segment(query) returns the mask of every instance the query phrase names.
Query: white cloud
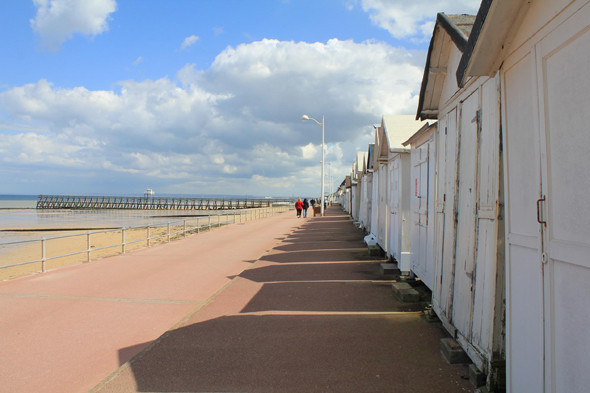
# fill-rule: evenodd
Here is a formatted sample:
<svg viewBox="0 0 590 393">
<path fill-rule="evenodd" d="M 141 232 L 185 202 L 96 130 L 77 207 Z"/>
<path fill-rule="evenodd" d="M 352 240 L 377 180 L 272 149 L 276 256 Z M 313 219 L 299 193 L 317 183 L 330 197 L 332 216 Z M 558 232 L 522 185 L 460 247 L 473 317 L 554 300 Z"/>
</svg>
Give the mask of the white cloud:
<svg viewBox="0 0 590 393">
<path fill-rule="evenodd" d="M 185 38 L 182 43 L 180 47 L 181 50 L 183 50 L 196 43 L 199 39 L 199 37 L 195 35 L 191 35 L 191 36 Z"/>
<path fill-rule="evenodd" d="M 457 14 L 461 13 L 476 14 L 480 6 L 481 0 L 422 0 L 418 1 L 396 0 L 361 0 L 361 5 L 364 11 L 369 13 L 371 21 L 375 24 L 385 29 L 394 37 L 399 39 L 404 38 L 413 38 L 419 40 L 424 40 L 429 39 L 434 26 L 433 23 L 438 12 L 443 12 L 447 14 Z"/>
<path fill-rule="evenodd" d="M 108 28 L 108 19 L 110 14 L 116 11 L 116 0 L 34 0 L 32 1 L 37 9 L 37 13 L 34 19 L 29 20 L 34 31 L 40 35 L 42 46 L 50 50 L 54 51 L 58 50 L 62 43 L 69 39 L 75 34 L 79 34 L 89 36 L 95 36 L 105 32 Z"/>
<path fill-rule="evenodd" d="M 302 157 L 306 159 L 310 159 L 316 156 L 318 150 L 315 144 L 310 143 L 304 146 L 301 146 L 302 156 Z"/>
<path fill-rule="evenodd" d="M 318 188 L 321 135 L 321 128 L 314 124 L 300 122 L 304 112 L 318 119 L 325 115 L 326 161 L 330 163 L 335 184 L 349 169 L 357 149 L 366 147 L 371 135 L 371 125 L 378 122 L 383 114 L 414 113 L 423 70 L 416 64 L 416 54 L 383 43 L 342 41 L 334 39 L 326 43 L 283 42 L 275 40 L 265 40 L 228 48 L 219 54 L 209 69 L 200 70 L 189 64 L 179 70 L 175 80 L 168 79 L 119 82 L 119 91 L 94 91 L 81 87 L 64 89 L 44 80 L 0 92 L 0 119 L 4 125 L 16 125 L 10 134 L 4 134 L 0 146 L 0 161 L 15 164 L 15 157 L 23 156 L 23 165 L 64 166 L 93 172 L 97 178 L 91 179 L 98 185 L 101 181 L 118 182 L 125 192 L 136 184 L 147 184 L 161 192 L 271 195 L 314 194 Z"/>
</svg>

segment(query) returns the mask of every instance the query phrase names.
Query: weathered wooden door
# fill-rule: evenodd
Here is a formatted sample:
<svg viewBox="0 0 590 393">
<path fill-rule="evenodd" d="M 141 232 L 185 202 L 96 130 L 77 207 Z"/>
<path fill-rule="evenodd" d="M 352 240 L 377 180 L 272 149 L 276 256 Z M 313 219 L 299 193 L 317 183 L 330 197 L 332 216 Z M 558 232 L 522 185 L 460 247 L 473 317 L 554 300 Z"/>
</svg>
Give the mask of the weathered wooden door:
<svg viewBox="0 0 590 393">
<path fill-rule="evenodd" d="M 425 285 L 432 289 L 433 285 L 434 265 L 432 258 L 432 248 L 429 242 L 429 222 L 430 216 L 434 216 L 434 187 L 431 187 L 431 181 L 434 174 L 430 172 L 435 168 L 430 163 L 431 155 L 434 160 L 435 146 L 432 136 L 424 142 L 416 147 L 412 155 L 412 190 L 411 204 L 413 221 L 412 230 L 412 254 L 411 258 L 412 270 L 423 281 Z"/>
<path fill-rule="evenodd" d="M 504 228 L 501 193 L 501 153 L 500 128 L 499 77 L 495 77 L 486 81 L 480 88 L 481 95 L 480 140 L 478 158 L 477 185 L 478 189 L 476 223 L 476 251 L 475 258 L 476 264 L 473 283 L 474 287 L 471 335 L 471 341 L 485 357 L 503 358 L 505 349 L 502 333 L 504 290 L 504 254 L 503 250 Z"/>
<path fill-rule="evenodd" d="M 389 211 L 387 202 L 388 192 L 388 180 L 387 165 L 380 162 L 378 173 L 379 180 L 377 185 L 378 189 L 378 193 L 377 200 L 378 198 L 377 223 L 377 237 L 378 243 L 384 251 L 388 252 L 388 240 L 387 242 L 389 219 Z"/>
<path fill-rule="evenodd" d="M 458 167 L 458 189 L 457 202 L 460 207 L 457 219 L 457 230 L 454 287 L 453 292 L 461 295 L 453 297 L 453 309 L 452 311 L 454 325 L 466 339 L 471 337 L 472 310 L 473 304 L 473 283 L 475 268 L 475 260 L 476 218 L 478 152 L 480 124 L 480 98 L 478 90 L 464 100 L 460 105 L 460 145 Z"/>
<path fill-rule="evenodd" d="M 436 214 L 436 250 L 435 255 L 437 268 L 433 293 L 433 305 L 437 314 L 444 316 L 447 320 L 451 319 L 452 302 L 454 282 L 454 267 L 456 226 L 455 222 L 457 177 L 457 143 L 458 139 L 457 120 L 457 110 L 454 108 L 439 121 L 439 139 L 437 159 L 438 176 Z"/>
<path fill-rule="evenodd" d="M 399 219 L 401 214 L 400 207 L 400 156 L 398 155 L 388 164 L 389 184 L 389 201 L 390 211 L 389 250 L 390 253 L 399 263 L 401 258 L 400 246 L 401 238 L 401 231 Z"/>
</svg>

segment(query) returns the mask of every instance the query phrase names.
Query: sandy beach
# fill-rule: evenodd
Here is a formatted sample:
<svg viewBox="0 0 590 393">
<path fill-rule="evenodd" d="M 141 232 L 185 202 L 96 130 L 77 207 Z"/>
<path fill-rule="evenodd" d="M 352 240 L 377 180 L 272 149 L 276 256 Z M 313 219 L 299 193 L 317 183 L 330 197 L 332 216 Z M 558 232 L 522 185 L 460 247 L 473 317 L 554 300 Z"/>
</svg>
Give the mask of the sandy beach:
<svg viewBox="0 0 590 393">
<path fill-rule="evenodd" d="M 90 237 L 90 248 L 88 248 L 89 237 L 87 232 L 75 231 L 48 231 L 28 232 L 39 240 L 25 243 L 21 246 L 0 250 L 0 267 L 33 261 L 23 265 L 0 268 L 0 280 L 6 280 L 43 271 L 43 245 L 40 239 L 45 238 L 45 270 L 50 270 L 55 268 L 78 263 L 85 263 L 89 260 L 95 260 L 171 241 L 205 231 L 210 230 L 208 220 L 203 219 L 199 222 L 192 221 L 187 228 L 186 236 L 183 232 L 184 225 L 170 225 L 170 236 L 168 236 L 168 226 L 149 227 L 149 237 L 147 227 L 125 229 L 124 238 L 122 230 L 92 231 Z M 223 216 L 214 217 L 211 223 L 211 229 L 234 222 L 234 216 Z"/>
</svg>

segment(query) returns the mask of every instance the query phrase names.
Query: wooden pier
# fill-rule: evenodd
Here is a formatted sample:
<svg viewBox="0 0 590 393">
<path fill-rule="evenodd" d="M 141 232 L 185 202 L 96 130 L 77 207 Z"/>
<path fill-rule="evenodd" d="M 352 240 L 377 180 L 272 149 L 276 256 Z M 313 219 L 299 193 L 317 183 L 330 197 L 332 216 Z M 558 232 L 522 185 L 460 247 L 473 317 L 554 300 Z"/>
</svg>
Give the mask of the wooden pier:
<svg viewBox="0 0 590 393">
<path fill-rule="evenodd" d="M 243 199 L 209 198 L 194 198 L 152 197 L 148 196 L 138 197 L 96 196 L 75 196 L 53 195 L 39 195 L 37 205 L 37 209 L 75 209 L 79 210 L 88 209 L 111 209 L 152 210 L 220 210 L 243 209 L 269 207 L 278 204 L 282 204 L 291 203 L 290 199 L 263 198 L 257 199 L 243 198 Z"/>
</svg>

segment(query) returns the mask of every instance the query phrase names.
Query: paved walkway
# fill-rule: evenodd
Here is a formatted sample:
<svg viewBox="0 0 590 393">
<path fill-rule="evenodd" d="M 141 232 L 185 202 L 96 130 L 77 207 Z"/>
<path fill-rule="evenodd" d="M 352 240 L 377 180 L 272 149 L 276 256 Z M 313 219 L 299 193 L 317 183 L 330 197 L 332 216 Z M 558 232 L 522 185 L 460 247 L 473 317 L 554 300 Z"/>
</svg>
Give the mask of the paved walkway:
<svg viewBox="0 0 590 393">
<path fill-rule="evenodd" d="M 228 226 L 184 240 L 127 255 L 58 270 L 0 284 L 0 392 L 206 392 L 454 392 L 473 391 L 466 377 L 466 366 L 449 366 L 439 353 L 439 339 L 445 336 L 439 325 L 426 322 L 416 306 L 398 302 L 392 297 L 391 279 L 380 274 L 379 261 L 369 258 L 360 233 L 336 206 L 322 218 L 297 219 L 293 212 L 249 223 Z"/>
<path fill-rule="evenodd" d="M 211 297 L 231 282 L 232 278 L 242 272 L 301 224 L 295 217 L 294 212 L 239 224 L 226 226 L 185 239 L 126 254 L 0 283 L 0 393 L 66 393 L 87 392 L 156 339 L 207 303 Z"/>
<path fill-rule="evenodd" d="M 392 295 L 391 280 L 395 277 L 386 277 L 381 274 L 378 260 L 369 258 L 361 233 L 337 207 L 328 209 L 326 218 L 301 219 L 292 233 L 233 280 L 224 290 L 216 294 L 208 304 L 154 342 L 144 351 L 96 387 L 92 393 L 143 392 L 443 392 L 473 392 L 468 380 L 466 366 L 450 366 L 441 358 L 439 340 L 445 335 L 439 325 L 426 322 L 420 311 L 421 306 L 397 302 Z"/>
</svg>

